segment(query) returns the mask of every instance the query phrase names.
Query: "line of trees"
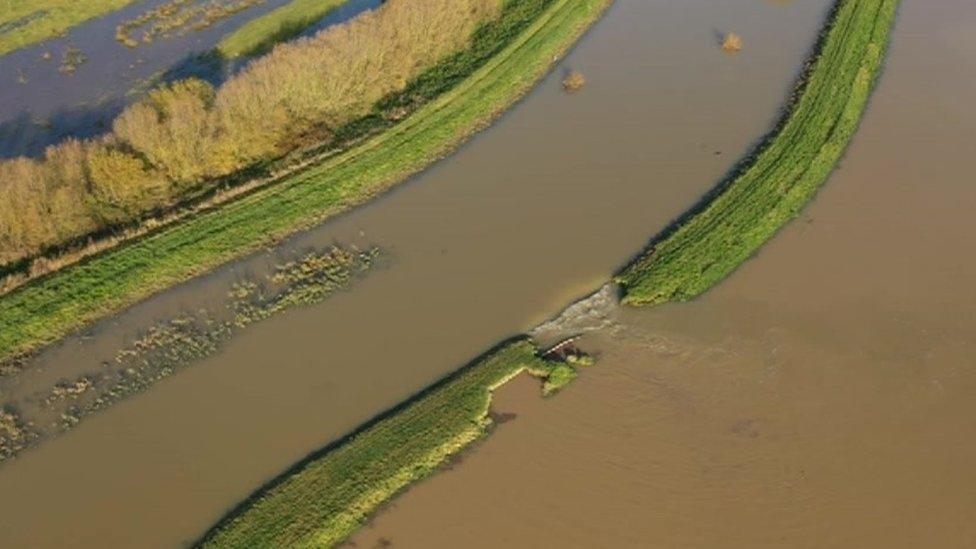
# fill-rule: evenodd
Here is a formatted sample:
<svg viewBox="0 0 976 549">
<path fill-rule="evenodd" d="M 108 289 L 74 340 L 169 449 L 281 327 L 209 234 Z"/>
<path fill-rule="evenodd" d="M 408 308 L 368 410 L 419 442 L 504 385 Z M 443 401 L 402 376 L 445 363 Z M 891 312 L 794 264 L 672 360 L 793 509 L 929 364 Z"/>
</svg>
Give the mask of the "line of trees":
<svg viewBox="0 0 976 549">
<path fill-rule="evenodd" d="M 304 144 L 327 140 L 338 127 L 369 114 L 379 100 L 404 88 L 410 80 L 448 55 L 465 47 L 479 25 L 499 15 L 503 0 L 390 0 L 379 8 L 306 39 L 280 45 L 269 54 L 257 60 L 217 89 L 196 78 L 175 82 L 153 91 L 118 116 L 109 135 L 83 141 L 72 139 L 48 148 L 41 159 L 19 158 L 0 162 L 0 265 L 38 254 L 43 250 L 138 218 L 153 210 L 167 207 L 241 169 L 278 157 Z"/>
</svg>

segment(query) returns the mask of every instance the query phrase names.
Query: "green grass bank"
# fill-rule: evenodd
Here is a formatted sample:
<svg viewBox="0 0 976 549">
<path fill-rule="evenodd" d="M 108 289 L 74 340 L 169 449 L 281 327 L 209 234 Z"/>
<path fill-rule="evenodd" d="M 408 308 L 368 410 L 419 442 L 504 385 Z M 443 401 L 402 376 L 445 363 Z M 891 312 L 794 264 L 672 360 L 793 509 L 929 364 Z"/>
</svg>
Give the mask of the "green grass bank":
<svg viewBox="0 0 976 549">
<path fill-rule="evenodd" d="M 410 116 L 394 125 L 380 115 L 368 117 L 347 131 L 352 135 L 386 129 L 376 136 L 284 180 L 68 268 L 0 297 L 0 363 L 7 362 L 162 290 L 273 243 L 294 232 L 311 227 L 336 214 L 367 201 L 455 150 L 465 139 L 487 125 L 522 96 L 551 69 L 554 63 L 605 10 L 608 0 L 520 0 L 504 11 L 501 19 L 478 35 L 470 50 L 455 55 L 420 76 L 405 92 L 378 108 L 390 110 L 436 93 L 436 98 L 415 109 Z"/>
<path fill-rule="evenodd" d="M 898 0 L 840 0 L 832 13 L 809 67 L 780 127 L 730 179 L 620 276 L 628 303 L 649 304 L 694 297 L 721 280 L 746 259 L 799 211 L 828 177 L 856 129 L 881 66 Z M 552 385 L 571 381 L 577 374 L 571 365 L 540 360 L 531 344 L 523 340 L 507 344 L 377 420 L 300 463 L 251 497 L 206 535 L 201 547 L 330 547 L 342 541 L 360 525 L 374 509 L 414 481 L 426 477 L 448 457 L 485 433 L 492 390 L 526 369 Z"/>
<path fill-rule="evenodd" d="M 716 285 L 752 256 L 783 227 L 798 215 L 829 177 L 856 131 L 883 63 L 899 0 L 838 0 L 790 105 L 785 111 L 781 124 L 733 174 L 695 208 L 652 242 L 647 251 L 615 277 L 622 288 L 624 303 L 641 306 L 692 299 Z"/>
<path fill-rule="evenodd" d="M 21 48 L 61 35 L 71 28 L 91 19 L 121 9 L 135 0 L 86 0 L 82 2 L 71 0 L 0 0 L 0 56 Z"/>
<path fill-rule="evenodd" d="M 269 50 L 276 44 L 296 36 L 346 2 L 348 0 L 293 0 L 293 1 L 252 20 L 223 38 L 216 46 L 216 52 L 221 56 L 228 59 L 258 55 Z"/>
<path fill-rule="evenodd" d="M 544 379 L 543 392 L 550 393 L 559 388 L 548 380 L 564 385 L 573 377 L 565 374 L 564 369 L 574 370 L 565 363 L 548 361 L 538 357 L 534 346 L 525 339 L 506 344 L 345 438 L 311 456 L 257 493 L 213 529 L 198 545 L 202 547 L 331 547 L 341 542 L 359 527 L 372 511 L 410 484 L 431 474 L 452 455 L 486 434 L 491 422 L 488 414 L 493 390 L 522 372 Z"/>
</svg>

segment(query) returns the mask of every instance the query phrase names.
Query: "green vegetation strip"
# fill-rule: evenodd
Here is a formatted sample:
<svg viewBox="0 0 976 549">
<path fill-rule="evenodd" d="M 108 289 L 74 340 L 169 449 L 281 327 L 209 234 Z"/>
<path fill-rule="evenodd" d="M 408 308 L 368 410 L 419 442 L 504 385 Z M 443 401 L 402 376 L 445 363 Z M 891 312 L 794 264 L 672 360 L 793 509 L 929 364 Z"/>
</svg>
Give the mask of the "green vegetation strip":
<svg viewBox="0 0 976 549">
<path fill-rule="evenodd" d="M 336 444 L 310 457 L 251 498 L 242 508 L 212 530 L 200 545 L 204 547 L 328 547 L 336 545 L 358 528 L 370 513 L 409 484 L 427 476 L 454 454 L 486 433 L 491 421 L 488 415 L 492 391 L 522 372 L 563 384 L 573 377 L 563 371 L 573 368 L 561 362 L 551 362 L 537 357 L 535 347 L 525 339 L 507 344 Z M 547 381 L 543 391 L 550 393 L 559 388 Z"/>
<path fill-rule="evenodd" d="M 35 43 L 61 35 L 71 28 L 91 19 L 121 9 L 135 0 L 87 0 L 80 2 L 76 0 L 0 0 L 0 56 Z"/>
<path fill-rule="evenodd" d="M 646 253 L 625 269 L 616 279 L 623 289 L 623 302 L 633 305 L 647 305 L 692 299 L 714 286 L 752 256 L 781 228 L 794 218 L 825 182 L 840 159 L 857 128 L 882 65 L 899 0 L 839 0 L 796 95 L 779 128 L 714 196 L 654 242 Z"/>
<path fill-rule="evenodd" d="M 462 80 L 456 71 L 429 72 L 447 81 L 459 80 L 456 85 L 377 137 L 304 172 L 231 203 L 94 258 L 15 291 L 0 299 L 0 362 L 9 361 L 148 296 L 278 240 L 298 230 L 315 225 L 336 214 L 364 202 L 450 153 L 469 136 L 487 125 L 547 73 L 557 58 L 602 14 L 608 0 L 518 0 L 518 9 L 505 11 L 516 18 L 532 11 L 528 6 L 547 4 L 547 9 L 516 37 L 487 33 L 488 38 L 506 40 L 507 46 Z M 421 79 L 421 84 L 433 86 L 428 80 Z"/>
<path fill-rule="evenodd" d="M 229 59 L 257 55 L 269 50 L 276 44 L 296 36 L 349 0 L 293 0 L 293 1 L 249 22 L 222 39 L 215 48 L 222 57 Z"/>
</svg>

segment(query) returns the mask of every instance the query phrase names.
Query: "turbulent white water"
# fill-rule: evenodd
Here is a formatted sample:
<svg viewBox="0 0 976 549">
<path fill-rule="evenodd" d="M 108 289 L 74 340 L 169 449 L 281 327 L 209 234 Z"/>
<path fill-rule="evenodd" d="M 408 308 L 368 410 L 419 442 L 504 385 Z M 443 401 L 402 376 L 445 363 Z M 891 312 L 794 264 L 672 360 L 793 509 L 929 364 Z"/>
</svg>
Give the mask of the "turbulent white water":
<svg viewBox="0 0 976 549">
<path fill-rule="evenodd" d="M 550 344 L 574 336 L 610 327 L 615 324 L 619 310 L 618 289 L 616 285 L 609 283 L 602 287 L 596 292 L 574 303 L 565 309 L 556 317 L 547 321 L 531 330 L 529 334 L 536 342 Z"/>
</svg>

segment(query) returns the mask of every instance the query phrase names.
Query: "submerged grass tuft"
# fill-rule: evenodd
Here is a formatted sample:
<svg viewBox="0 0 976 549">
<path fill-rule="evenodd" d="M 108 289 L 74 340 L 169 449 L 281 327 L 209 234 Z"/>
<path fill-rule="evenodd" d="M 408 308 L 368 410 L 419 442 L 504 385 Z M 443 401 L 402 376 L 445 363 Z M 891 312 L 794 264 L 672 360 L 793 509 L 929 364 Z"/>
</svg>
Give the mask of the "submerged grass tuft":
<svg viewBox="0 0 976 549">
<path fill-rule="evenodd" d="M 572 70 L 563 79 L 562 83 L 564 90 L 571 93 L 580 91 L 586 85 L 586 78 L 582 73 L 576 70 Z"/>
<path fill-rule="evenodd" d="M 7 459 L 14 456 L 25 448 L 33 441 L 36 436 L 30 426 L 25 424 L 16 410 L 8 407 L 4 407 L 0 409 L 0 463 Z"/>
<path fill-rule="evenodd" d="M 742 38 L 736 34 L 731 32 L 726 34 L 722 44 L 722 49 L 728 53 L 735 53 L 741 51 L 743 45 Z"/>
</svg>

